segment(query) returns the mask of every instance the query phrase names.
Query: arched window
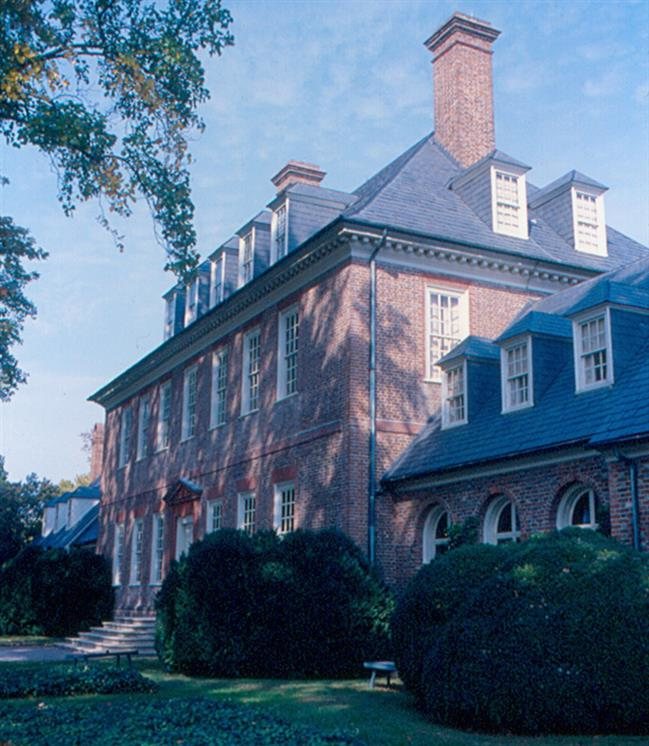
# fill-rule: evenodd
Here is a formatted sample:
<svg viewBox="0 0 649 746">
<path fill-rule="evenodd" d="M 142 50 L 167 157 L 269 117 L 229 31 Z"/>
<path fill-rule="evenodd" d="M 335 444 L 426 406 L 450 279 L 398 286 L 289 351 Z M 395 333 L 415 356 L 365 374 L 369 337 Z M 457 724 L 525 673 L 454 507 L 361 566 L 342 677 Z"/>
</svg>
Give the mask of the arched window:
<svg viewBox="0 0 649 746">
<path fill-rule="evenodd" d="M 449 520 L 447 511 L 441 506 L 437 506 L 430 511 L 425 522 L 423 532 L 423 563 L 429 562 L 435 557 L 447 551 L 449 542 L 448 534 Z"/>
<path fill-rule="evenodd" d="M 484 526 L 484 542 L 492 544 L 501 544 L 511 542 L 518 542 L 520 539 L 520 528 L 517 510 L 513 502 L 503 495 L 496 498 L 489 506 L 485 515 Z"/>
<path fill-rule="evenodd" d="M 570 526 L 593 529 L 598 529 L 598 524 L 596 518 L 596 501 L 595 494 L 593 490 L 582 485 L 578 485 L 568 490 L 562 499 L 558 507 L 556 524 L 558 529 L 560 529 Z"/>
</svg>

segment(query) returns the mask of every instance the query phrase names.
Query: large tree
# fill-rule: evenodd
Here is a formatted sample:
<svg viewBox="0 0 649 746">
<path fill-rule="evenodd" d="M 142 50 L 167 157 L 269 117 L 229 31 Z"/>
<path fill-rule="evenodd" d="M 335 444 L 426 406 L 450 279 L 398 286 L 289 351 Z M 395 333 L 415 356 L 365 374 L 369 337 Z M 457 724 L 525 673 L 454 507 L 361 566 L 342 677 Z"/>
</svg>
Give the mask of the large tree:
<svg viewBox="0 0 649 746">
<path fill-rule="evenodd" d="M 50 159 L 58 178 L 58 197 L 68 215 L 78 201 L 97 199 L 102 222 L 120 245 L 123 240 L 108 219 L 109 212 L 128 217 L 138 196 L 147 200 L 156 225 L 158 238 L 167 252 L 166 268 L 182 277 L 198 263 L 188 169 L 187 135 L 204 127 L 196 109 L 209 96 L 199 53 L 218 54 L 234 41 L 229 31 L 231 16 L 218 0 L 0 0 L 0 135 L 13 147 L 33 145 Z M 8 399 L 25 377 L 8 350 L 19 341 L 24 319 L 36 311 L 23 294 L 24 285 L 37 276 L 25 269 L 24 261 L 44 258 L 45 252 L 35 246 L 29 234 L 6 217 L 0 217 L 0 399 Z"/>
</svg>

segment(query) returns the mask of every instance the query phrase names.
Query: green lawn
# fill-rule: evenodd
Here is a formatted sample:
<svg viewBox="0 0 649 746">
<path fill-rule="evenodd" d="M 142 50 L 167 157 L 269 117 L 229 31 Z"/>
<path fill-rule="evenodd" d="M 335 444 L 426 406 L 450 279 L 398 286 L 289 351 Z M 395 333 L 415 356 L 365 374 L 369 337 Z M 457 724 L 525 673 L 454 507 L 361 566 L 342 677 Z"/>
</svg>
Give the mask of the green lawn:
<svg viewBox="0 0 649 746">
<path fill-rule="evenodd" d="M 157 662 L 142 660 L 136 664 L 139 670 L 160 684 L 159 693 L 152 695 L 123 695 L 74 697 L 74 708 L 81 707 L 93 712 L 107 708 L 119 713 L 118 705 L 146 708 L 152 699 L 162 702 L 171 699 L 199 697 L 254 706 L 269 715 L 281 718 L 296 726 L 313 728 L 326 733 L 341 731 L 373 746 L 443 746 L 496 746 L 502 744 L 509 746 L 641 746 L 647 743 L 645 738 L 611 737 L 585 738 L 570 737 L 530 738 L 481 735 L 439 727 L 426 721 L 414 708 L 410 698 L 399 686 L 389 689 L 381 686 L 369 691 L 366 679 L 338 681 L 299 681 L 196 679 L 165 673 Z M 36 708 L 35 701 L 15 701 L 1 703 L 11 709 Z M 70 706 L 70 699 L 53 699 L 46 702 L 49 707 Z M 209 743 L 198 738 L 183 740 L 184 745 Z M 16 664 L 0 664 L 0 677 L 4 666 Z M 140 743 L 150 743 L 143 738 Z"/>
</svg>

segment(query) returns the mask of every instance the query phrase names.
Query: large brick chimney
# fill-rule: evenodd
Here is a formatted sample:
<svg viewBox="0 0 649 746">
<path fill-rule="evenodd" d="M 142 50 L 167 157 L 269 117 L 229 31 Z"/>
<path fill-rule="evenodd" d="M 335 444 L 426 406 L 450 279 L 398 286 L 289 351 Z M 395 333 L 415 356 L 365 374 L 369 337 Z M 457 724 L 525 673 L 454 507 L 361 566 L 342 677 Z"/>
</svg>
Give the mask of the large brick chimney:
<svg viewBox="0 0 649 746">
<path fill-rule="evenodd" d="M 92 482 L 101 476 L 103 464 L 104 434 L 104 425 L 100 423 L 96 423 L 92 429 L 90 443 L 90 477 Z"/>
<path fill-rule="evenodd" d="M 462 166 L 468 167 L 495 149 L 493 101 L 491 46 L 500 33 L 487 22 L 456 12 L 447 22 L 426 41 L 425 45 L 433 55 L 435 138 Z"/>
</svg>

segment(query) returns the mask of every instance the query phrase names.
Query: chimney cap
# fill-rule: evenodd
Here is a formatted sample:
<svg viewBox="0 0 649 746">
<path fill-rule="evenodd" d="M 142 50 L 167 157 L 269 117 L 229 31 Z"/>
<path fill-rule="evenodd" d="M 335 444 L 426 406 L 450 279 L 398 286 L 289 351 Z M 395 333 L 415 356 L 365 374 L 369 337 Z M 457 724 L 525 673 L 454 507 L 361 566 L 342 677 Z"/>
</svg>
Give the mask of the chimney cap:
<svg viewBox="0 0 649 746">
<path fill-rule="evenodd" d="M 277 189 L 278 193 L 282 191 L 287 187 L 295 183 L 303 183 L 318 186 L 325 177 L 326 173 L 322 171 L 318 165 L 294 160 L 290 160 L 271 180 Z"/>
<path fill-rule="evenodd" d="M 455 12 L 448 21 L 444 24 L 430 37 L 423 43 L 433 54 L 445 40 L 455 32 L 460 31 L 481 39 L 490 43 L 494 41 L 499 36 L 501 32 L 493 27 L 489 22 L 461 13 Z"/>
</svg>

